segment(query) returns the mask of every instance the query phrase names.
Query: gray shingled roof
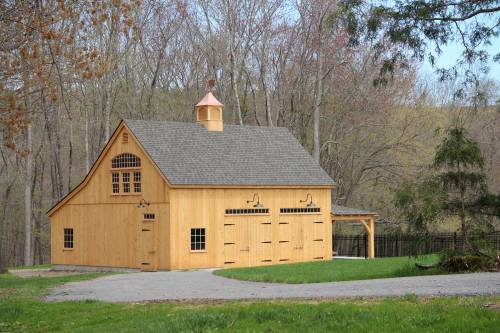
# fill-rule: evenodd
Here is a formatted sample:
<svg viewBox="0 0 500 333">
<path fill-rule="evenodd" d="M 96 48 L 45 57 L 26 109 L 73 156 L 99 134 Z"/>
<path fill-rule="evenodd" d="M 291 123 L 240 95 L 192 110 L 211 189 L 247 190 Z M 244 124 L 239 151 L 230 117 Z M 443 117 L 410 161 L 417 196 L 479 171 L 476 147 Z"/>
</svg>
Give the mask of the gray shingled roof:
<svg viewBox="0 0 500 333">
<path fill-rule="evenodd" d="M 224 125 L 224 131 L 220 132 L 207 131 L 204 126 L 198 123 L 163 122 L 155 121 L 125 120 L 125 122 L 172 185 L 333 185 L 334 181 L 329 176 L 312 158 L 286 128 L 278 127 L 268 127 Z"/>
<path fill-rule="evenodd" d="M 343 206 L 333 205 L 332 208 L 332 213 L 336 215 L 375 215 L 376 213 L 365 210 L 347 207 Z"/>
</svg>

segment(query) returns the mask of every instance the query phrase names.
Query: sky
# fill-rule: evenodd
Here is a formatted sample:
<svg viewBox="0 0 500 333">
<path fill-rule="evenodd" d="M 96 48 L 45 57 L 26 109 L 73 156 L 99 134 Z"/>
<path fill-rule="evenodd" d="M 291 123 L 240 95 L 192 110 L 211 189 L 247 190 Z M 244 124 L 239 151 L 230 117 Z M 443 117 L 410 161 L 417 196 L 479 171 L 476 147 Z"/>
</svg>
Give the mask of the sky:
<svg viewBox="0 0 500 333">
<path fill-rule="evenodd" d="M 455 41 L 451 41 L 447 45 L 443 47 L 443 52 L 437 59 L 437 67 L 449 68 L 453 66 L 461 55 L 463 51 L 463 46 Z M 500 53 L 500 36 L 490 39 L 491 45 L 484 46 L 484 49 L 490 54 L 490 59 L 488 63 L 489 67 L 489 72 L 487 75 L 488 78 L 493 79 L 500 82 L 500 63 L 492 61 L 493 56 Z M 427 74 L 435 72 L 435 71 L 427 60 L 420 69 L 422 74 Z"/>
</svg>

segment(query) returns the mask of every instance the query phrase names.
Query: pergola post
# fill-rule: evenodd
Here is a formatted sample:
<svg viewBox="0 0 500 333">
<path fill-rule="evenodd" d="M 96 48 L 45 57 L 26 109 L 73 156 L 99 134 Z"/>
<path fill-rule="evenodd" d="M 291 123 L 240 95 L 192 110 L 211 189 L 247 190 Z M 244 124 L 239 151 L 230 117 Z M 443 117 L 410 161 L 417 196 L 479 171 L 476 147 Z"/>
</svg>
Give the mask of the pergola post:
<svg viewBox="0 0 500 333">
<path fill-rule="evenodd" d="M 369 229 L 368 234 L 368 257 L 371 258 L 375 258 L 375 226 L 374 219 L 373 217 L 368 220 Z"/>
</svg>

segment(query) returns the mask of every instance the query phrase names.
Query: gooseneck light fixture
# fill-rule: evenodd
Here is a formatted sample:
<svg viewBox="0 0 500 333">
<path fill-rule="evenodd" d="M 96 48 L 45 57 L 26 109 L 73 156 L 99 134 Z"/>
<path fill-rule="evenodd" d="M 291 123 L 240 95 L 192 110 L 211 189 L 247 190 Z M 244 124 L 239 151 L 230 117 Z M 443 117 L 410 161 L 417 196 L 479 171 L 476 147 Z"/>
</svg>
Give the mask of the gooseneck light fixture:
<svg viewBox="0 0 500 333">
<path fill-rule="evenodd" d="M 255 202 L 255 198 L 257 197 L 257 203 L 252 206 L 255 208 L 261 208 L 265 207 L 260 203 L 260 198 L 258 194 L 259 193 L 254 193 L 253 198 L 252 200 L 247 200 L 247 204 L 253 202 Z"/>
<path fill-rule="evenodd" d="M 139 208 L 145 208 L 145 207 L 150 205 L 150 203 L 145 201 L 144 199 L 141 199 L 138 205 L 136 206 Z"/>
<path fill-rule="evenodd" d="M 308 200 L 308 198 L 310 198 L 310 202 L 307 204 L 307 208 L 315 208 L 316 206 L 313 201 L 312 195 L 309 193 L 308 192 L 305 200 L 300 200 L 301 203 L 307 202 Z"/>
</svg>

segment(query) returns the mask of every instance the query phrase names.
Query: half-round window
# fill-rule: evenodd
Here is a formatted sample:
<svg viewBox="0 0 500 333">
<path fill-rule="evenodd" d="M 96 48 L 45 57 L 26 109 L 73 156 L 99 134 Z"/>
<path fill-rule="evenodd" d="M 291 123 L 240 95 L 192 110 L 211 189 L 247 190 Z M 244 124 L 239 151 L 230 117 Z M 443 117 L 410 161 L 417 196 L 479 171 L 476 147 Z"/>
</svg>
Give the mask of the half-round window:
<svg viewBox="0 0 500 333">
<path fill-rule="evenodd" d="M 124 153 L 117 156 L 112 159 L 112 168 L 134 168 L 141 167 L 141 162 L 140 158 L 132 154 L 128 153 Z"/>
</svg>

